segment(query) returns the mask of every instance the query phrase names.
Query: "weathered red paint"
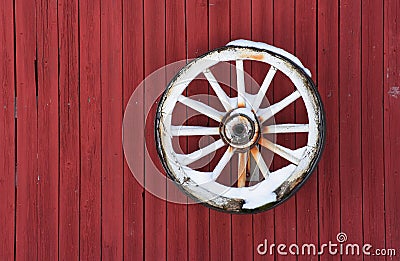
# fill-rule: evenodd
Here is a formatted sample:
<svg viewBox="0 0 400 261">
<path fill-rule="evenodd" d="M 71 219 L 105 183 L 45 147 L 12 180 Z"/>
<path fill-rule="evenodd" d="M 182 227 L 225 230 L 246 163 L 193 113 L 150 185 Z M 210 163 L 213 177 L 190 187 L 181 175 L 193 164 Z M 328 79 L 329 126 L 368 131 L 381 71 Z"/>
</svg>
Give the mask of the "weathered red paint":
<svg viewBox="0 0 400 261">
<path fill-rule="evenodd" d="M 100 70 L 101 66 L 100 35 L 100 20 L 91 18 L 100 16 L 100 0 L 90 1 L 79 1 L 80 15 L 80 106 L 80 140 L 81 162 L 80 167 L 81 171 L 80 198 L 80 242 L 79 251 L 81 259 L 100 259 L 101 255 L 101 168 L 101 155 L 102 151 L 101 138 L 101 74 Z"/>
<path fill-rule="evenodd" d="M 2 1 L 0 4 L 0 61 L 1 65 L 0 76 L 0 81 L 2 84 L 2 91 L 0 95 L 0 101 L 3 109 L 0 115 L 0 147 L 0 164 L 1 168 L 0 173 L 0 197 L 2 200 L 0 204 L 0 228 L 0 259 L 3 260 L 10 260 L 14 258 L 15 226 L 15 180 L 15 163 L 16 159 L 15 154 L 16 150 L 15 139 L 14 97 L 16 88 L 14 80 L 15 57 L 14 48 L 14 26 L 15 20 L 13 14 L 13 1 Z"/>
<path fill-rule="evenodd" d="M 0 259 L 35 260 L 69 259 L 158 260 L 279 260 L 278 255 L 260 256 L 255 248 L 266 239 L 271 243 L 323 243 L 336 240 L 337 232 L 346 232 L 351 242 L 370 243 L 379 248 L 398 248 L 400 242 L 397 191 L 399 184 L 399 101 L 396 90 L 399 85 L 399 2 L 394 0 L 372 0 L 366 1 L 332 0 L 293 1 L 287 0 L 173 0 L 157 1 L 65 0 L 15 1 L 5 0 L 0 5 L 0 80 L 2 84 L 0 126 L 1 139 L 0 204 Z M 197 56 L 237 38 L 244 38 L 270 43 L 295 53 L 312 72 L 324 104 L 327 123 L 326 147 L 317 171 L 294 198 L 272 211 L 251 216 L 239 216 L 220 213 L 201 206 L 179 206 L 154 198 L 137 183 L 123 160 L 121 138 L 121 123 L 124 109 L 133 90 L 145 77 L 166 63 Z M 143 132 L 138 141 L 136 164 L 144 176 L 151 168 L 151 159 L 143 155 L 145 136 L 152 143 L 152 132 Z M 255 62 L 244 66 L 260 83 L 267 71 Z M 286 82 L 278 78 L 268 94 L 270 101 L 279 100 L 284 94 L 279 87 Z M 296 104 L 285 111 L 283 119 L 302 118 L 302 108 Z M 137 109 L 138 119 L 131 127 L 144 130 L 144 110 Z M 152 89 L 146 89 L 138 105 L 152 101 Z M 304 141 L 300 136 L 279 141 L 289 146 Z M 14 120 L 14 99 L 17 95 L 18 119 Z M 189 151 L 197 146 L 196 141 L 186 140 Z M 335 256 L 324 254 L 319 260 L 337 260 Z M 202 88 L 193 92 L 210 92 L 208 88 L 199 84 Z M 297 260 L 311 260 L 303 255 Z"/>
<path fill-rule="evenodd" d="M 299 58 L 312 72 L 314 83 L 318 79 L 317 58 L 317 0 L 311 0 L 309 1 L 296 1 L 296 5 L 295 10 L 296 14 L 295 25 L 295 31 L 303 33 L 297 33 L 295 39 L 296 54 Z M 297 214 L 296 212 L 297 228 L 297 243 L 305 244 L 310 241 L 318 243 L 318 169 L 309 179 L 302 189 L 298 193 L 296 198 Z M 296 120 L 300 122 L 306 122 L 307 120 L 305 109 L 300 103 L 295 103 L 295 114 Z M 296 145 L 306 144 L 306 136 L 299 134 L 296 137 Z M 314 257 L 299 255 L 298 261 L 318 260 L 318 257 Z"/>
<path fill-rule="evenodd" d="M 282 48 L 292 53 L 295 51 L 295 7 L 292 0 L 284 0 L 282 1 L 274 1 L 274 40 L 273 44 Z M 293 232 L 296 230 L 296 196 L 294 196 L 285 203 L 275 210 L 275 238 L 276 242 L 291 242 L 296 241 L 296 233 Z M 285 93 L 290 85 L 289 80 L 281 75 L 277 75 L 274 81 L 274 103 L 281 100 L 289 93 Z M 294 122 L 294 104 L 292 104 L 275 117 L 277 122 Z M 295 145 L 295 138 L 292 136 L 285 136 L 277 135 L 277 143 L 286 147 L 291 147 Z M 277 255 L 275 260 L 296 260 L 296 256 L 290 256 L 286 257 Z M 275 167 L 280 167 L 287 163 L 278 157 L 276 160 Z"/>
</svg>

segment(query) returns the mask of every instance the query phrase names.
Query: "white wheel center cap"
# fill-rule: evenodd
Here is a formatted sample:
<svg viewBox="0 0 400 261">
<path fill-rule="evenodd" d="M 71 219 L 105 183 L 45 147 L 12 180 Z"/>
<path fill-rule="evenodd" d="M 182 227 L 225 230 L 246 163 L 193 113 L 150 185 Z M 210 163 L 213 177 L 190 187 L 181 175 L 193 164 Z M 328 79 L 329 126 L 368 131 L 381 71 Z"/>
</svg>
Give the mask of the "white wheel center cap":
<svg viewBox="0 0 400 261">
<path fill-rule="evenodd" d="M 253 147 L 257 142 L 259 138 L 259 129 L 260 131 L 259 123 L 256 116 L 250 109 L 246 108 L 239 108 L 231 111 L 227 113 L 221 122 L 220 129 L 220 133 L 222 138 L 226 143 L 234 148 L 236 148 L 238 152 L 246 151 Z"/>
</svg>

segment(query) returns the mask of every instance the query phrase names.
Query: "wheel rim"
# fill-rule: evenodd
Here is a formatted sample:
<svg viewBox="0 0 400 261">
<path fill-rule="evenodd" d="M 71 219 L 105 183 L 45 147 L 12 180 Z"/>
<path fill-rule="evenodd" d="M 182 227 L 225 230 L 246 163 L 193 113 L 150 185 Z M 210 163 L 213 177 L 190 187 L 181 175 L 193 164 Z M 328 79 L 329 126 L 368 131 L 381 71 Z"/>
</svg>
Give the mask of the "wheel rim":
<svg viewBox="0 0 400 261">
<path fill-rule="evenodd" d="M 324 120 L 322 104 L 313 83 L 306 73 L 294 63 L 278 54 L 268 51 L 249 47 L 229 46 L 212 51 L 193 61 L 183 68 L 169 84 L 158 106 L 156 121 L 156 136 L 157 148 L 164 167 L 169 175 L 186 193 L 209 206 L 230 212 L 256 212 L 275 206 L 290 197 L 307 178 L 315 167 L 322 151 L 324 136 Z M 183 95 L 184 91 L 199 74 L 204 75 L 223 107 L 221 111 Z M 220 127 L 188 126 L 175 126 L 171 124 L 175 106 L 178 102 L 218 122 Z M 246 93 L 243 60 L 261 61 L 271 66 L 257 94 L 253 95 Z M 237 97 L 229 97 L 217 82 L 210 68 L 218 63 L 235 61 L 237 76 Z M 280 101 L 262 109 L 261 104 L 277 71 L 289 77 L 296 90 Z M 301 97 L 307 112 L 308 124 L 265 124 L 278 113 Z M 216 141 L 194 152 L 187 154 L 175 153 L 172 143 L 173 136 L 220 135 Z M 264 136 L 268 134 L 279 134 L 281 133 L 308 133 L 306 146 L 292 150 L 279 145 Z M 225 151 L 214 169 L 208 172 L 203 172 L 192 169 L 189 165 L 221 148 Z M 236 153 L 238 158 L 237 175 L 237 187 L 224 186 L 216 181 Z M 261 147 L 289 161 L 287 166 L 271 172 L 260 151 Z M 247 161 L 250 157 L 254 160 L 263 177 L 262 181 L 253 186 L 245 186 Z"/>
</svg>

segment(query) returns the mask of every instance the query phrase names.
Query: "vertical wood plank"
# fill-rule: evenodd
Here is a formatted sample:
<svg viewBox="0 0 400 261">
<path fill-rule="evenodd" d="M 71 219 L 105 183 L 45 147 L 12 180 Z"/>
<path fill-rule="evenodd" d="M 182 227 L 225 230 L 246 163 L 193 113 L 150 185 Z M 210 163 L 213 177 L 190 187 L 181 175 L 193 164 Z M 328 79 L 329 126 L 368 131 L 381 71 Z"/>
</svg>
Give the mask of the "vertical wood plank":
<svg viewBox="0 0 400 261">
<path fill-rule="evenodd" d="M 166 0 L 166 47 L 166 66 L 168 64 L 186 59 L 185 14 L 185 0 Z M 187 239 L 188 241 L 187 226 L 187 205 L 171 202 L 167 202 L 167 222 L 166 226 L 167 234 L 166 242 L 167 246 L 167 260 L 187 260 L 188 256 Z M 171 182 L 167 187 L 167 200 L 178 198 L 184 198 L 181 194 L 181 190 Z M 166 70 L 167 82 L 173 77 L 176 72 L 171 68 Z M 180 113 L 185 115 L 185 111 L 177 112 L 176 110 L 174 113 Z"/>
<path fill-rule="evenodd" d="M 311 70 L 313 77 L 313 81 L 316 82 L 317 73 L 317 21 L 316 0 L 308 1 L 296 1 L 295 14 L 295 28 L 296 34 L 295 44 L 296 54 L 305 66 Z M 315 170 L 307 182 L 298 192 L 296 198 L 297 214 L 296 212 L 297 222 L 297 243 L 300 245 L 313 243 L 318 246 L 318 197 L 317 190 L 318 186 L 317 179 L 318 174 Z M 300 104 L 304 102 L 299 100 L 295 105 L 295 118 L 297 123 L 301 123 L 308 122 L 307 112 L 304 106 Z M 305 135 L 296 135 L 296 147 L 299 147 L 307 143 L 307 139 Z M 297 260 L 318 260 L 317 255 L 300 255 Z"/>
<path fill-rule="evenodd" d="M 166 192 L 165 182 L 155 178 L 159 173 L 151 158 L 158 160 L 154 139 L 154 118 L 155 112 L 154 99 L 159 96 L 159 89 L 151 85 L 147 86 L 145 82 L 145 108 L 152 108 L 146 118 L 146 127 L 149 126 L 145 133 L 147 149 L 145 159 L 145 186 L 151 189 L 156 189 L 163 198 L 161 200 L 147 191 L 145 193 L 145 211 L 144 215 L 145 225 L 145 260 L 166 260 L 166 204 L 165 200 Z M 164 65 L 166 48 L 165 41 L 165 1 L 154 0 L 144 1 L 144 53 L 145 77 Z"/>
<path fill-rule="evenodd" d="M 325 243 L 335 239 L 340 230 L 340 194 L 339 163 L 339 119 L 337 116 L 339 113 L 339 96 L 338 61 L 339 57 L 338 34 L 339 5 L 338 1 L 334 1 L 318 0 L 318 68 L 317 83 L 320 94 L 323 101 L 326 117 L 326 141 L 323 156 L 318 167 L 318 180 L 319 184 L 318 188 L 319 212 L 319 242 Z M 320 260 L 335 260 L 334 256 L 325 254 L 320 257 Z"/>
<path fill-rule="evenodd" d="M 81 153 L 80 208 L 80 259 L 89 260 L 99 260 L 101 256 L 101 155 L 102 151 L 101 144 L 101 96 L 100 73 L 100 0 L 81 0 L 79 3 L 80 39 L 79 43 L 80 53 L 80 147 Z"/>
<path fill-rule="evenodd" d="M 399 214 L 400 208 L 398 196 L 398 189 L 400 185 L 400 163 L 397 156 L 400 155 L 400 137 L 398 132 L 400 128 L 400 123 L 399 119 L 400 111 L 399 95 L 400 77 L 399 73 L 400 67 L 400 59 L 399 55 L 400 49 L 400 34 L 398 25 L 400 17 L 400 3 L 397 1 L 385 1 L 384 9 L 385 13 L 384 28 L 385 28 L 384 41 L 384 73 L 384 134 L 385 176 L 385 195 L 386 225 L 386 248 L 397 248 L 400 244 L 400 219 Z M 388 257 L 387 260 L 394 260 L 394 257 Z"/>
<path fill-rule="evenodd" d="M 274 7 L 274 0 L 252 0 L 252 40 L 264 42 L 269 44 L 273 44 Z M 267 239 L 269 244 L 275 243 L 274 226 L 274 216 L 275 210 L 269 210 L 269 211 L 254 215 L 253 216 L 253 252 L 254 260 L 274 260 L 274 255 L 270 255 L 267 253 L 264 257 L 258 253 L 257 248 L 259 244 L 264 244 L 264 240 Z M 252 72 L 253 78 L 259 83 L 261 84 L 267 72 L 266 66 L 257 63 L 252 65 Z M 267 94 L 270 103 L 272 103 L 273 91 L 272 87 Z"/>
<path fill-rule="evenodd" d="M 400 185 L 399 166 L 395 156 L 399 154 L 398 121 L 398 95 L 399 4 L 395 1 L 357 1 L 341 0 L 339 22 L 339 1 L 313 0 L 308 2 L 288 0 L 276 1 L 199 0 L 191 1 L 176 0 L 156 1 L 93 1 L 39 0 L 35 2 L 15 0 L 16 51 L 14 55 L 13 3 L 9 1 L 0 2 L 0 47 L 3 112 L 0 121 L 2 171 L 0 177 L 1 206 L 0 259 L 14 259 L 14 228 L 16 228 L 16 259 L 101 259 L 161 259 L 237 259 L 250 258 L 266 260 L 274 257 L 257 255 L 256 246 L 266 238 L 269 243 L 300 243 L 334 241 L 338 232 L 344 231 L 352 242 L 363 242 L 379 247 L 394 247 L 400 244 L 397 190 Z M 275 210 L 252 216 L 233 216 L 213 211 L 201 206 L 177 206 L 165 203 L 147 193 L 144 207 L 143 189 L 133 178 L 127 165 L 122 162 L 121 133 L 122 111 L 135 87 L 147 75 L 168 62 L 189 57 L 196 57 L 208 50 L 226 44 L 230 35 L 234 38 L 249 38 L 274 44 L 297 54 L 306 66 L 311 68 L 323 100 L 327 118 L 327 141 L 317 180 L 316 172 L 294 198 Z M 14 72 L 18 99 L 17 130 L 14 125 Z M 138 105 L 152 101 L 155 93 L 150 87 Z M 253 65 L 253 76 L 260 81 L 265 74 L 264 70 Z M 144 173 L 144 159 L 140 147 L 136 161 Z M 152 160 L 147 158 L 145 171 L 153 171 Z M 143 121 L 134 122 L 133 128 L 144 129 Z M 334 256 L 323 255 L 319 260 L 336 260 Z M 315 39 L 315 18 L 318 22 L 318 40 Z M 295 116 L 298 120 L 302 112 L 296 108 Z M 282 93 L 276 92 L 275 100 L 282 98 Z M 16 181 L 14 175 L 14 162 L 17 166 Z M 185 25 L 187 36 L 187 50 L 185 44 Z M 143 26 L 146 34 L 143 46 Z M 138 115 L 143 115 L 143 110 L 138 109 Z M 301 255 L 298 260 L 310 258 Z M 294 139 L 285 142 L 294 144 Z M 17 142 L 15 159 L 15 137 Z M 16 199 L 14 181 L 17 186 Z"/>
<path fill-rule="evenodd" d="M 253 232 L 252 215 L 232 215 L 232 259 L 236 260 L 253 259 L 252 252 L 253 247 Z M 231 0 L 230 15 L 230 20 L 231 40 L 242 39 L 251 39 L 251 14 L 252 10 L 251 1 Z M 250 63 L 245 63 L 244 70 L 251 76 L 251 68 Z M 236 74 L 232 74 L 233 78 L 232 81 L 236 81 Z"/>
<path fill-rule="evenodd" d="M 210 260 L 231 260 L 231 215 L 213 210 L 210 210 L 210 218 L 209 222 L 210 230 Z M 209 0 L 209 48 L 214 49 L 226 45 L 230 40 L 230 0 Z M 224 89 L 227 93 L 229 96 L 229 90 Z"/>
<path fill-rule="evenodd" d="M 59 159 L 58 155 L 59 151 L 59 143 L 58 136 L 59 132 L 58 123 L 58 49 L 54 48 L 58 43 L 57 14 L 57 1 L 51 0 L 36 1 L 37 36 L 37 52 L 38 118 L 38 201 L 38 260 L 56 260 L 58 257 L 58 203 Z"/>
<path fill-rule="evenodd" d="M 252 12 L 252 1 L 247 1 L 231 0 L 230 13 L 230 24 L 231 40 L 234 40 L 242 38 L 245 39 L 250 39 L 252 30 L 251 18 Z"/>
<path fill-rule="evenodd" d="M 362 160 L 363 182 L 363 228 L 364 242 L 380 248 L 384 248 L 385 238 L 385 203 L 385 190 L 383 138 L 383 93 L 382 89 L 383 83 L 383 64 L 383 1 L 363 1 L 362 8 L 362 103 Z M 374 260 L 373 256 L 365 256 L 363 260 Z"/>
<path fill-rule="evenodd" d="M 208 51 L 208 0 L 186 0 L 187 42 L 187 57 L 190 59 L 195 58 Z M 210 255 L 209 240 L 210 233 L 209 232 L 209 209 L 199 204 L 190 204 L 188 207 L 188 256 L 189 260 L 208 260 Z M 200 84 L 194 85 L 193 82 L 187 91 L 187 95 L 195 94 L 204 94 L 208 93 L 208 84 Z M 198 117 L 198 119 L 188 123 L 189 124 L 198 125 L 207 124 L 207 118 L 203 117 Z M 188 150 L 192 151 L 198 146 L 192 139 L 188 139 Z"/>
<path fill-rule="evenodd" d="M 78 13 L 78 1 L 58 0 L 58 7 L 59 35 L 59 108 L 60 162 L 60 173 L 59 226 L 59 259 L 64 260 L 79 259 L 79 218 L 80 162 L 79 133 L 79 78 Z"/>
<path fill-rule="evenodd" d="M 102 101 L 101 105 L 102 125 L 102 175 L 101 179 L 102 195 L 101 194 L 102 202 L 102 260 L 118 260 L 122 259 L 123 251 L 123 172 L 122 138 L 122 46 L 122 1 L 108 1 L 104 0 L 100 2 L 101 8 L 101 23 L 100 27 L 101 37 L 101 93 Z"/>
<path fill-rule="evenodd" d="M 282 48 L 291 53 L 294 53 L 295 47 L 294 25 L 295 21 L 295 5 L 293 0 L 274 1 L 274 45 L 278 47 Z M 293 197 L 275 209 L 275 238 L 276 242 L 296 242 L 296 204 L 295 197 Z M 282 75 L 277 75 L 274 81 L 275 86 L 280 86 L 280 88 L 274 88 L 274 102 L 280 101 L 287 96 L 287 92 L 282 91 L 282 86 L 292 86 L 288 79 L 283 77 Z M 293 104 L 289 106 L 282 112 L 276 115 L 275 118 L 278 123 L 290 122 L 294 122 L 294 106 Z M 294 146 L 295 142 L 294 137 L 282 137 L 282 135 L 277 135 L 277 142 L 278 144 L 289 148 Z M 273 159 L 276 167 L 288 164 L 278 157 Z M 295 256 L 284 257 L 280 255 L 276 255 L 276 260 L 281 260 L 285 257 L 285 260 L 296 260 Z"/>
<path fill-rule="evenodd" d="M 37 247 L 38 238 L 37 194 L 38 171 L 37 146 L 37 103 L 36 99 L 37 93 L 36 72 L 35 68 L 36 60 L 36 35 L 35 2 L 18 0 L 15 4 L 16 42 L 16 79 L 18 100 L 17 137 L 17 164 L 16 183 L 17 187 L 16 212 L 16 260 L 27 260 L 36 259 L 38 254 Z"/>
<path fill-rule="evenodd" d="M 14 16 L 13 1 L 2 1 L 0 4 L 0 59 L 1 63 L 0 78 L 2 85 L 1 100 L 2 112 L 0 115 L 0 134 L 2 138 L 0 140 L 0 164 L 1 168 L 0 173 L 0 197 L 2 201 L 0 205 L 0 228 L 0 259 L 3 260 L 10 260 L 14 259 L 15 213 L 15 159 L 15 154 L 16 150 L 15 143 L 15 127 L 14 108 L 15 86 L 15 73 L 14 68 L 15 64 L 14 41 Z"/>
<path fill-rule="evenodd" d="M 230 11 L 231 5 L 229 0 L 210 0 L 209 5 L 209 48 L 214 49 L 226 45 L 230 40 Z"/>
<path fill-rule="evenodd" d="M 361 55 L 361 1 L 356 1 L 340 0 L 339 44 L 340 48 L 339 57 L 339 83 L 340 89 L 339 93 L 340 103 L 339 118 L 340 148 L 340 184 L 341 206 L 341 231 L 347 234 L 351 242 L 363 242 L 362 225 L 362 193 L 361 136 Z M 362 260 L 362 257 L 343 257 L 342 260 Z"/>
<path fill-rule="evenodd" d="M 123 93 L 124 107 L 125 109 L 134 90 L 137 94 L 138 100 L 129 101 L 135 104 L 135 111 L 138 116 L 138 120 L 129 122 L 129 128 L 135 129 L 138 135 L 135 139 L 138 145 L 137 148 L 133 148 L 135 156 L 134 159 L 135 169 L 137 172 L 133 174 L 141 180 L 144 180 L 144 117 L 143 107 L 144 99 L 143 89 L 136 89 L 143 79 L 144 74 L 143 53 L 143 1 L 139 1 L 123 0 Z M 144 204 L 143 187 L 135 180 L 125 160 L 124 167 L 124 232 L 124 260 L 143 260 L 144 240 Z"/>
</svg>

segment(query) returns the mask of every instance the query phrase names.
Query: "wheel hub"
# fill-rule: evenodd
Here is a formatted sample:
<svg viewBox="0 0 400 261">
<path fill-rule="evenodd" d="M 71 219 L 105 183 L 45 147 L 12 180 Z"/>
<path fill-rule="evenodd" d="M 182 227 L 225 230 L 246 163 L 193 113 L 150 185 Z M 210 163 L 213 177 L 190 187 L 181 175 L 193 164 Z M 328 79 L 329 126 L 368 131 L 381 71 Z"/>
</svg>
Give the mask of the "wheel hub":
<svg viewBox="0 0 400 261">
<path fill-rule="evenodd" d="M 256 116 L 250 109 L 246 108 L 237 108 L 227 113 L 221 122 L 220 129 L 220 134 L 225 143 L 234 148 L 239 152 L 247 151 L 253 147 L 257 142 L 259 138 L 259 129 L 260 131 L 259 123 Z"/>
</svg>

